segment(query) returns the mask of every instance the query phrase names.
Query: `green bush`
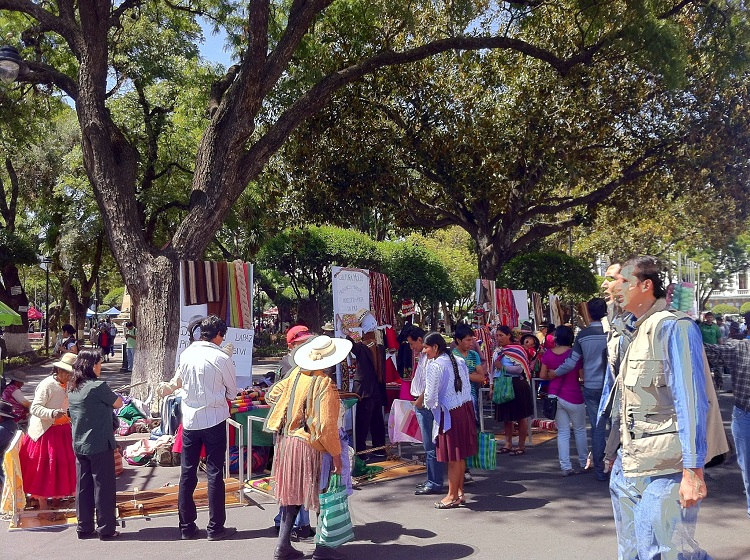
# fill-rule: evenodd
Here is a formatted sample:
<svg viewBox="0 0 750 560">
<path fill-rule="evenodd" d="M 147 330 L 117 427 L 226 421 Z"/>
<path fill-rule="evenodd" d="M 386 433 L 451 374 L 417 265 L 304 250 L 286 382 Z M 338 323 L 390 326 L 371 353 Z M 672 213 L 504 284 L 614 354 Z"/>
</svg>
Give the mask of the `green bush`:
<svg viewBox="0 0 750 560">
<path fill-rule="evenodd" d="M 750 313 L 750 302 L 743 303 L 740 309 L 740 314 L 744 315 L 746 313 Z"/>
<path fill-rule="evenodd" d="M 735 314 L 740 312 L 738 308 L 734 306 L 727 304 L 718 304 L 713 307 L 711 311 L 716 315 Z"/>
</svg>

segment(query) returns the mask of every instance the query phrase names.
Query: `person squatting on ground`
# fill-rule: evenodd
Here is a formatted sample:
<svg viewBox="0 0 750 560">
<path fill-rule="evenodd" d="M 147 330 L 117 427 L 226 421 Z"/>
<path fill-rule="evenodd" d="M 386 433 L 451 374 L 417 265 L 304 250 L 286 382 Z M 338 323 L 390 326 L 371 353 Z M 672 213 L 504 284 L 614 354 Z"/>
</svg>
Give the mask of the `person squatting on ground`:
<svg viewBox="0 0 750 560">
<path fill-rule="evenodd" d="M 433 332 L 425 337 L 423 351 L 429 360 L 426 371 L 425 381 L 424 406 L 431 410 L 435 419 L 430 437 L 435 440 L 436 455 L 439 462 L 448 464 L 448 493 L 441 501 L 434 503 L 437 509 L 447 509 L 459 507 L 464 501 L 464 474 L 466 466 L 466 458 L 477 454 L 478 448 L 477 431 L 468 370 L 465 361 L 448 350 L 446 342 L 441 334 Z"/>
<path fill-rule="evenodd" d="M 286 378 L 273 385 L 266 395 L 266 400 L 272 407 L 267 417 L 264 430 L 277 433 L 273 467 L 276 499 L 282 510 L 281 524 L 274 559 L 302 558 L 305 554 L 292 547 L 290 540 L 293 523 L 301 506 L 316 511 L 320 510 L 319 495 L 322 486 L 327 486 L 327 474 L 342 473 L 341 446 L 338 425 L 340 401 L 335 385 L 323 371 L 344 360 L 352 348 L 351 341 L 322 335 L 311 339 L 296 350 L 293 360 L 298 365 Z M 324 560 L 342 558 L 336 550 L 317 543 L 313 556 L 314 560 Z M 332 463 L 331 473 L 322 473 L 323 452 L 329 453 Z M 314 406 L 306 406 L 309 401 Z"/>
<path fill-rule="evenodd" d="M 610 441 L 616 438 L 619 446 L 612 470 L 610 486 L 618 543 L 618 559 L 623 560 L 700 560 L 711 557 L 695 541 L 695 530 L 701 501 L 708 494 L 702 471 L 708 452 L 707 433 L 712 433 L 709 422 L 718 409 L 711 410 L 707 391 L 711 386 L 706 373 L 701 334 L 695 323 L 686 316 L 666 310 L 665 290 L 661 276 L 661 268 L 657 259 L 646 256 L 632 259 L 623 266 L 618 288 L 613 292 L 621 301 L 623 310 L 633 315 L 632 338 L 624 356 L 620 356 L 620 365 L 612 395 L 613 431 Z"/>
<path fill-rule="evenodd" d="M 113 410 L 123 407 L 122 399 L 111 390 L 105 381 L 100 380 L 103 356 L 97 351 L 82 350 L 73 364 L 73 374 L 68 386 L 68 403 L 72 426 L 73 448 L 75 454 L 77 479 L 76 498 L 77 532 L 79 539 L 98 538 L 102 540 L 110 540 L 119 537 L 116 519 L 116 491 L 114 450 L 116 446 L 113 425 Z"/>
</svg>

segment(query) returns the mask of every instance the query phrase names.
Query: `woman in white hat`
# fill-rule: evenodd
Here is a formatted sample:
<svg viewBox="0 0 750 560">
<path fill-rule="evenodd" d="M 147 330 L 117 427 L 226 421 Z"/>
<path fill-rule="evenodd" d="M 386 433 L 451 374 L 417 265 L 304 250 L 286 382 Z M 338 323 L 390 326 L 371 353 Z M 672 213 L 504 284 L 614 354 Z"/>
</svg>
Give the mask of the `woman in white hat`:
<svg viewBox="0 0 750 560">
<path fill-rule="evenodd" d="M 266 420 L 265 430 L 278 433 L 273 469 L 275 481 L 275 494 L 282 511 L 281 524 L 274 559 L 302 558 L 304 554 L 291 546 L 290 537 L 294 520 L 301 506 L 314 510 L 319 510 L 319 500 L 322 452 L 330 453 L 333 463 L 333 473 L 340 473 L 342 468 L 338 424 L 340 401 L 336 387 L 323 371 L 344 360 L 352 347 L 351 341 L 323 336 L 312 338 L 296 350 L 292 358 L 297 367 L 283 380 L 275 384 L 267 394 L 265 399 L 273 406 Z M 335 550 L 318 544 L 313 555 L 316 560 L 341 558 Z"/>
<path fill-rule="evenodd" d="M 70 419 L 67 413 L 68 405 L 67 385 L 73 370 L 72 365 L 77 357 L 75 353 L 67 353 L 57 362 L 53 363 L 53 373 L 38 384 L 30 409 L 31 413 L 28 432 L 22 443 L 20 451 L 20 460 L 25 492 L 37 498 L 65 498 L 75 495 L 76 487 L 76 470 Z"/>
</svg>

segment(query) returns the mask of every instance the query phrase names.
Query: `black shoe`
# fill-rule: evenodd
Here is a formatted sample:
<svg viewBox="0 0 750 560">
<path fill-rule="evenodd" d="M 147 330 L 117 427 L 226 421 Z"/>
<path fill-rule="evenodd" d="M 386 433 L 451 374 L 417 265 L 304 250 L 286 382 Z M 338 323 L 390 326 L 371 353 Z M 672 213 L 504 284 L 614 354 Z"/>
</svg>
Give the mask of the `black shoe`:
<svg viewBox="0 0 750 560">
<path fill-rule="evenodd" d="M 113 533 L 106 535 L 100 535 L 99 538 L 100 541 L 105 541 L 114 540 L 120 537 L 120 533 L 118 531 L 114 531 Z"/>
<path fill-rule="evenodd" d="M 310 525 L 306 525 L 292 530 L 291 535 L 292 540 L 299 541 L 309 539 L 315 536 L 315 531 Z"/>
<path fill-rule="evenodd" d="M 435 494 L 435 495 L 444 493 L 443 490 L 439 490 L 431 488 L 431 487 L 424 486 L 416 489 L 414 493 L 416 495 L 430 495 Z"/>
<path fill-rule="evenodd" d="M 275 535 L 278 536 L 280 532 L 280 526 L 278 525 L 274 525 L 273 530 L 274 528 Z"/>
<path fill-rule="evenodd" d="M 199 536 L 200 530 L 196 527 L 187 530 L 181 531 L 181 540 L 194 540 L 200 537 Z"/>
<path fill-rule="evenodd" d="M 81 532 L 83 531 L 77 531 L 77 538 L 81 540 L 92 539 L 98 538 L 98 533 L 95 531 Z"/>
<path fill-rule="evenodd" d="M 304 557 L 305 553 L 294 548 L 290 545 L 280 547 L 276 547 L 273 558 L 276 560 L 290 560 Z"/>
<path fill-rule="evenodd" d="M 418 484 L 415 486 L 416 489 L 423 488 L 427 485 L 427 482 L 423 482 Z"/>
<path fill-rule="evenodd" d="M 225 527 L 221 532 L 215 533 L 208 535 L 207 540 L 210 541 L 219 541 L 227 539 L 233 536 L 238 530 L 234 527 Z"/>
</svg>

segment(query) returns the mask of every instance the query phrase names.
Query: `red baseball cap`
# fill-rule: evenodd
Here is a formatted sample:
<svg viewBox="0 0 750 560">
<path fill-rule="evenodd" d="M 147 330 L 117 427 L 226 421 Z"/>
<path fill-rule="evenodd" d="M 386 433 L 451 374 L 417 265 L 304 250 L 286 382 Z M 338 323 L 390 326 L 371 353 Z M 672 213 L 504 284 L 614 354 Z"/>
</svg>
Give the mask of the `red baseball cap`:
<svg viewBox="0 0 750 560">
<path fill-rule="evenodd" d="M 302 325 L 298 325 L 291 328 L 287 331 L 286 338 L 287 344 L 291 344 L 294 342 L 298 342 L 306 339 L 311 336 L 308 327 Z"/>
</svg>

